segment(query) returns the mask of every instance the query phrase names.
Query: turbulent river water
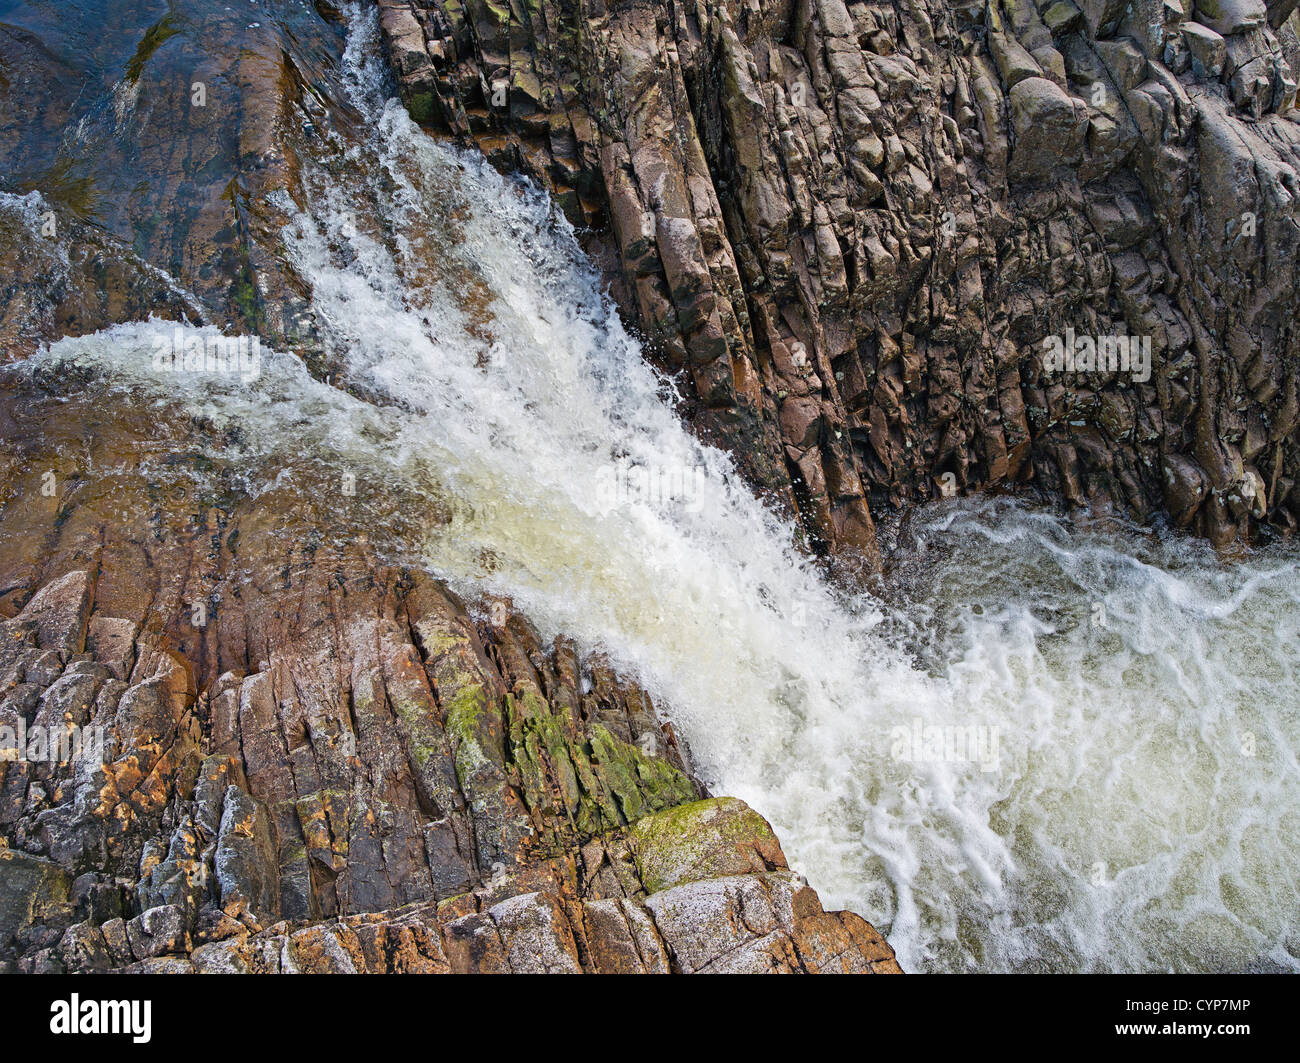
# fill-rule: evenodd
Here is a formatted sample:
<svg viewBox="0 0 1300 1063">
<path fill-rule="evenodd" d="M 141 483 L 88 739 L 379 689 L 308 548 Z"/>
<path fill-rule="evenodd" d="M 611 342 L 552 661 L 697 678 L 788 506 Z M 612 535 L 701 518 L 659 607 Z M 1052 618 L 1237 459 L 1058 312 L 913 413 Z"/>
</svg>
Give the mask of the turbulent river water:
<svg viewBox="0 0 1300 1063">
<path fill-rule="evenodd" d="M 368 138 L 348 147 L 348 166 L 304 168 L 305 203 L 283 235 L 288 256 L 305 282 L 339 377 L 318 382 L 296 358 L 263 350 L 255 372 L 172 373 L 155 355 L 171 324 L 141 323 L 55 343 L 32 366 L 84 365 L 106 396 L 201 416 L 223 443 L 211 456 L 255 494 L 311 468 L 356 479 L 370 533 L 395 554 L 424 565 L 469 597 L 505 595 L 547 635 L 564 633 L 607 657 L 654 693 L 711 789 L 743 798 L 774 823 L 790 859 L 832 907 L 851 907 L 885 931 L 907 970 L 1300 970 L 1300 653 L 1300 551 L 1276 545 L 1226 565 L 1198 542 L 1113 523 L 1086 528 L 1007 501 L 951 501 L 913 515 L 887 571 L 888 600 L 834 592 L 796 548 L 789 528 L 746 489 L 725 456 L 697 442 L 674 416 L 670 384 L 651 370 L 603 295 L 569 228 L 540 193 L 421 133 L 386 92 L 373 17 L 354 12 L 345 61 L 349 94 L 367 118 Z M 217 335 L 184 326 L 181 344 Z"/>
</svg>

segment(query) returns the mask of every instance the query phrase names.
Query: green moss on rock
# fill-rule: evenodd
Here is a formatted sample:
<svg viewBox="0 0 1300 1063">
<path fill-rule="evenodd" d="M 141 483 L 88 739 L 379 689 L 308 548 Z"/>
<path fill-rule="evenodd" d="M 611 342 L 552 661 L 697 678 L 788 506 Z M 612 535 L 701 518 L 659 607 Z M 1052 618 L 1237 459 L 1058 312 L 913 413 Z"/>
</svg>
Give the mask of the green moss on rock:
<svg viewBox="0 0 1300 1063">
<path fill-rule="evenodd" d="M 683 883 L 783 868 L 787 865 L 777 837 L 765 819 L 738 798 L 722 797 L 696 801 L 661 811 L 637 821 L 628 831 L 628 840 L 639 875 L 647 893 L 652 894 Z"/>
</svg>

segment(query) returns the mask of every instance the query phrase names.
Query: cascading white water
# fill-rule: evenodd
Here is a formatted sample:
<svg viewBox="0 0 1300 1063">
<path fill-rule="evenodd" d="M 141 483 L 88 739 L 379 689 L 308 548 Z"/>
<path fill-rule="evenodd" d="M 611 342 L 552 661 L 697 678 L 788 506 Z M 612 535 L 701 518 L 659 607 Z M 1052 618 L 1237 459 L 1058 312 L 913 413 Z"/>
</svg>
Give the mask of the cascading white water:
<svg viewBox="0 0 1300 1063">
<path fill-rule="evenodd" d="M 853 908 L 885 930 L 907 970 L 1300 968 L 1296 867 L 1300 837 L 1300 666 L 1300 559 L 1280 548 L 1227 568 L 1197 545 L 1128 530 L 1102 535 L 1008 505 L 949 503 L 916 518 L 919 548 L 897 569 L 897 603 L 835 595 L 795 548 L 789 530 L 742 485 L 726 457 L 696 441 L 674 417 L 667 383 L 650 370 L 600 291 L 569 230 L 540 193 L 424 136 L 382 91 L 373 15 L 354 13 L 346 60 L 352 101 L 370 118 L 371 139 L 348 149 L 351 166 L 306 172 L 307 204 L 284 235 L 348 390 L 314 381 L 296 358 L 268 353 L 256 378 L 162 372 L 152 365 L 158 322 L 57 342 L 32 365 L 88 364 L 123 401 L 172 404 L 241 433 L 213 454 L 257 493 L 308 461 L 352 473 L 370 493 L 421 499 L 451 519 L 429 519 L 419 542 L 403 544 L 466 596 L 505 594 L 547 634 L 565 633 L 639 679 L 662 703 L 713 791 L 741 796 L 773 822 L 791 859 L 831 905 Z"/>
</svg>

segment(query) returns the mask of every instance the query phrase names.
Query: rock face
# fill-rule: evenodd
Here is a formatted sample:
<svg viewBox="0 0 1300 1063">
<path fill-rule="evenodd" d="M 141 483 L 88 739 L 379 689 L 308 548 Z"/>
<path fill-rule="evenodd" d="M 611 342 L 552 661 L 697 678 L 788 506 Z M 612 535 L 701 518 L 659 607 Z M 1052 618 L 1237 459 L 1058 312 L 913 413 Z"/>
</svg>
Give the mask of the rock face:
<svg viewBox="0 0 1300 1063">
<path fill-rule="evenodd" d="M 1138 0 L 919 1 L 898 6 L 836 0 L 645 2 L 638 0 L 546 0 L 540 4 L 380 0 L 385 37 L 407 104 L 417 120 L 477 144 L 503 167 L 525 169 L 548 186 L 576 225 L 590 226 L 621 305 L 694 392 L 689 416 L 702 433 L 732 450 L 755 483 L 799 510 L 813 546 L 844 557 L 873 558 L 873 515 L 948 491 L 1027 482 L 1071 504 L 1115 507 L 1143 518 L 1160 511 L 1220 544 L 1251 535 L 1264 522 L 1291 529 L 1300 510 L 1296 330 L 1300 128 L 1294 119 L 1296 40 L 1290 0 Z M 1045 341 L 1069 335 L 1100 345 L 1117 336 L 1150 339 L 1150 373 L 1059 369 L 1044 362 Z"/>
<path fill-rule="evenodd" d="M 104 729 L 104 757 L 57 763 L 22 757 L 0 761 L 0 968 L 22 971 L 283 972 L 897 972 L 890 947 L 857 915 L 823 912 L 814 890 L 788 869 L 778 841 L 762 818 L 735 799 L 703 799 L 645 697 L 598 672 L 591 694 L 578 693 L 578 662 L 561 646 L 544 653 L 517 621 L 485 640 L 455 601 L 426 581 L 384 590 L 366 608 L 322 615 L 300 639 L 275 640 L 264 668 L 247 676 L 227 671 L 197 694 L 194 662 L 162 645 L 151 607 L 140 621 L 103 612 L 123 605 L 87 571 L 73 571 L 43 587 L 12 620 L 0 622 L 0 725 L 12 730 L 65 725 Z M 87 650 L 86 629 L 124 636 Z"/>
<path fill-rule="evenodd" d="M 647 698 L 560 645 L 545 652 L 517 619 L 486 638 L 455 600 L 426 579 L 374 572 L 382 587 L 340 592 L 352 600 L 279 622 L 256 604 L 236 619 L 267 658 L 256 671 L 203 681 L 202 665 L 164 644 L 156 606 L 134 616 L 107 577 L 76 569 L 43 587 L 12 620 L 0 621 L 0 729 L 11 752 L 0 760 L 0 968 L 19 971 L 492 972 L 897 971 L 892 952 L 870 925 L 853 914 L 823 912 L 814 890 L 789 870 L 771 827 L 739 800 L 705 799 Z M 52 762 L 13 753 L 13 735 L 50 727 L 103 728 L 104 757 Z M 593 678 L 590 693 L 580 693 L 582 669 Z M 217 662 L 232 648 L 218 635 Z"/>
</svg>

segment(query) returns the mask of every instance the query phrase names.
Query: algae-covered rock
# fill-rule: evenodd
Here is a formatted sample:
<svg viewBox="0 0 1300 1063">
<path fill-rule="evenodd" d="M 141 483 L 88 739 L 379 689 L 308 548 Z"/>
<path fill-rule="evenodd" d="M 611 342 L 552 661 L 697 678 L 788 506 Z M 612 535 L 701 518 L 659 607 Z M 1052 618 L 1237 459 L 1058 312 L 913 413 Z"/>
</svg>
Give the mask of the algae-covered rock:
<svg viewBox="0 0 1300 1063">
<path fill-rule="evenodd" d="M 780 843 L 767 821 L 738 798 L 720 797 L 684 804 L 643 818 L 631 827 L 627 835 L 641 880 L 649 894 L 698 880 L 760 872 L 787 867 Z"/>
</svg>

